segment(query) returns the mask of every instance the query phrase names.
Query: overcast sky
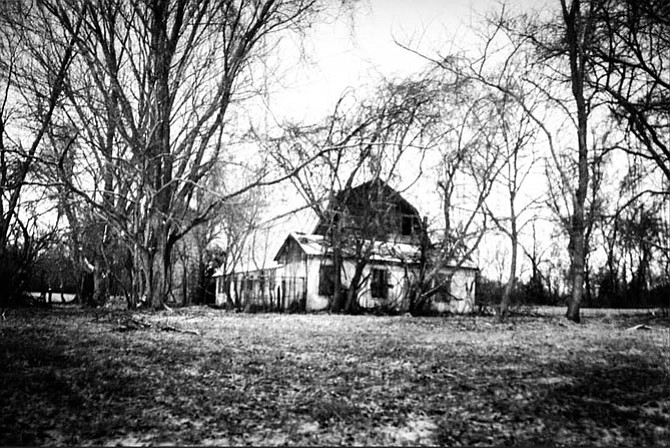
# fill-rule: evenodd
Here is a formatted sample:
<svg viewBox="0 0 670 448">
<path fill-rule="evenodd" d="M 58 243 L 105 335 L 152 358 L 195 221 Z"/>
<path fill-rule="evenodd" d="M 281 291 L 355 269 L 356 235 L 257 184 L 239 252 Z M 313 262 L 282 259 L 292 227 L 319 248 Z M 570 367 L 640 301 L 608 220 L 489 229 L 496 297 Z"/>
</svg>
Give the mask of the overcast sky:
<svg viewBox="0 0 670 448">
<path fill-rule="evenodd" d="M 352 13 L 343 12 L 326 23 L 319 23 L 303 37 L 293 37 L 301 41 L 286 42 L 287 46 L 303 45 L 307 61 L 299 61 L 296 50 L 283 51 L 285 71 L 282 85 L 272 97 L 270 106 L 273 113 L 279 118 L 284 117 L 298 121 L 310 120 L 328 113 L 342 93 L 350 87 L 362 92 L 367 88 L 371 88 L 384 78 L 389 79 L 406 76 L 419 72 L 426 64 L 426 60 L 398 45 L 397 41 L 424 54 L 433 55 L 437 52 L 445 54 L 456 49 L 474 45 L 471 28 L 477 25 L 485 11 L 500 10 L 501 0 L 358 0 Z M 556 3 L 550 0 L 508 0 L 511 8 L 529 10 L 547 2 Z"/>
</svg>

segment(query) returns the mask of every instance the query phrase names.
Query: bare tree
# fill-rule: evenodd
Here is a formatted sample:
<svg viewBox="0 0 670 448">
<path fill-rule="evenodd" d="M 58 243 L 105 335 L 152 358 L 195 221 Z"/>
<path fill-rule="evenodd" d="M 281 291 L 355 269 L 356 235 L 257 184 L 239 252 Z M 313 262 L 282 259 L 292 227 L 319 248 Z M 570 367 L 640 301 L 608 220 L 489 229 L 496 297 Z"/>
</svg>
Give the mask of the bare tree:
<svg viewBox="0 0 670 448">
<path fill-rule="evenodd" d="M 332 253 L 334 270 L 332 307 L 333 311 L 356 312 L 363 287 L 369 279 L 365 272 L 372 259 L 388 241 L 397 223 L 393 219 L 398 212 L 389 204 L 399 200 L 398 193 L 388 187 L 386 183 L 401 180 L 401 163 L 411 154 L 420 159 L 426 148 L 427 129 L 435 124 L 437 115 L 431 95 L 435 91 L 430 87 L 431 81 L 407 81 L 383 84 L 371 97 L 359 102 L 346 95 L 337 104 L 333 115 L 307 132 L 294 132 L 295 128 L 290 128 L 290 137 L 279 142 L 275 156 L 288 172 L 300 162 L 320 150 L 322 154 L 311 167 L 293 178 L 294 185 L 321 221 L 319 232 L 327 236 L 329 249 Z M 342 278 L 345 258 L 353 267 L 346 290 L 343 289 Z M 281 150 L 287 141 L 290 146 Z M 421 227 L 420 219 L 416 226 Z"/>
<path fill-rule="evenodd" d="M 667 222 L 664 218 L 664 209 L 667 205 L 667 189 L 654 189 L 648 182 L 655 168 L 640 162 L 638 156 L 628 154 L 629 169 L 618 185 L 619 195 L 603 201 L 603 211 L 599 217 L 599 227 L 606 257 L 606 263 L 597 274 L 598 297 L 600 302 L 616 306 L 623 306 L 634 303 L 635 299 L 642 299 L 649 294 L 650 289 L 667 280 L 668 252 L 667 235 Z M 628 300 L 625 296 L 633 296 L 633 300 Z"/>
<path fill-rule="evenodd" d="M 523 17 L 512 20 L 503 8 L 501 12 L 488 20 L 488 28 L 484 33 L 484 44 L 482 54 L 473 59 L 455 55 L 449 55 L 433 61 L 441 67 L 459 77 L 475 81 L 490 88 L 504 92 L 517 102 L 532 119 L 546 138 L 554 164 L 553 168 L 559 173 L 560 181 L 558 187 L 562 193 L 569 193 L 571 201 L 568 205 L 569 215 L 566 225 L 569 237 L 568 250 L 571 262 L 570 278 L 571 288 L 571 297 L 566 315 L 570 320 L 579 321 L 579 310 L 584 291 L 584 276 L 586 249 L 585 235 L 586 231 L 585 210 L 589 179 L 589 149 L 587 137 L 592 91 L 588 91 L 589 66 L 588 61 L 590 45 L 594 30 L 593 4 L 577 0 L 569 3 L 561 0 L 558 20 L 543 22 L 535 18 Z M 556 110 L 561 110 L 574 126 L 576 138 L 575 176 L 570 176 L 565 170 L 565 163 L 555 144 L 554 132 L 538 113 L 534 113 L 525 102 L 529 94 L 546 98 Z M 517 54 L 524 54 L 526 64 L 517 74 L 517 82 L 510 85 L 503 82 L 505 65 Z M 503 70 L 490 70 L 491 61 L 496 53 L 508 54 L 503 60 Z M 555 93 L 566 86 L 570 90 L 571 98 Z"/>
<path fill-rule="evenodd" d="M 507 202 L 507 211 L 502 213 L 498 210 L 494 211 L 488 200 L 485 205 L 487 213 L 499 230 L 509 238 L 511 249 L 508 278 L 504 288 L 499 309 L 499 317 L 501 321 L 507 317 L 511 300 L 511 296 L 516 286 L 520 239 L 520 235 L 526 225 L 532 222 L 532 219 L 524 219 L 522 215 L 536 205 L 538 194 L 523 203 L 520 197 L 523 191 L 525 182 L 539 159 L 531 151 L 537 138 L 538 129 L 527 114 L 510 98 L 506 94 L 502 94 L 502 98 L 495 104 L 498 114 L 498 126 L 491 127 L 496 136 L 492 139 L 506 163 L 505 167 L 498 180 L 504 190 Z"/>
<path fill-rule="evenodd" d="M 588 79 L 589 85 L 603 93 L 613 116 L 627 131 L 627 140 L 621 149 L 653 162 L 661 171 L 666 179 L 670 179 L 670 68 L 667 63 L 670 50 L 670 4 L 661 0 L 593 0 L 595 26 L 589 59 L 595 75 Z"/>
<path fill-rule="evenodd" d="M 364 117 L 360 123 L 356 122 L 359 116 L 347 102 L 348 98 L 344 96 L 336 104 L 334 113 L 322 123 L 309 127 L 299 126 L 286 126 L 286 134 L 280 139 L 272 142 L 273 147 L 268 150 L 285 172 L 294 172 L 297 166 L 303 165 L 309 160 L 313 160 L 308 169 L 297 173 L 291 180 L 297 191 L 303 198 L 307 206 L 313 210 L 319 219 L 324 222 L 331 222 L 333 218 L 329 213 L 327 204 L 337 191 L 350 188 L 357 174 L 369 157 L 371 149 L 366 145 L 361 145 L 360 136 L 371 123 L 370 117 Z M 338 311 L 341 305 L 342 287 L 341 279 L 343 267 L 340 236 L 337 228 L 326 231 L 330 236 L 330 242 L 333 252 L 334 276 L 334 302 L 330 304 Z"/>
<path fill-rule="evenodd" d="M 72 146 L 66 146 L 58 162 L 61 175 L 58 181 L 64 184 L 100 218 L 108 231 L 103 233 L 102 252 L 111 239 L 124 240 L 131 254 L 135 298 L 146 296 L 152 307 L 162 307 L 169 293 L 173 248 L 190 230 L 209 219 L 226 200 L 255 186 L 275 181 L 267 170 L 258 172 L 249 184 L 229 189 L 230 193 L 202 207 L 193 207 L 201 180 L 222 157 L 230 144 L 235 125 L 231 110 L 236 103 L 257 94 L 253 73 L 271 54 L 280 33 L 289 30 L 299 31 L 309 20 L 316 8 L 313 0 L 243 0 L 221 3 L 184 0 L 177 1 L 125 2 L 111 0 L 96 4 L 46 0 L 37 2 L 42 16 L 34 22 L 35 27 L 49 26 L 57 32 L 47 37 L 60 48 L 73 35 L 71 52 L 77 56 L 64 58 L 59 88 L 65 99 L 58 106 L 59 121 L 79 130 L 74 136 L 81 151 L 78 161 L 85 167 L 76 178 L 66 175 L 63 165 Z M 32 59 L 32 63 L 43 68 L 55 66 L 54 54 Z M 98 278 L 106 275 L 102 259 L 91 261 Z"/>
<path fill-rule="evenodd" d="M 485 211 L 485 204 L 501 172 L 508 162 L 494 144 L 490 124 L 498 119 L 493 96 L 469 80 L 448 76 L 430 69 L 425 76 L 440 80 L 440 90 L 445 94 L 437 95 L 433 91 L 433 97 L 445 112 L 441 115 L 439 125 L 432 129 L 433 141 L 440 159 L 437 165 L 437 186 L 441 200 L 441 214 L 438 226 L 443 226 L 430 238 L 436 242 L 427 240 L 422 243 L 419 273 L 410 294 L 410 313 L 419 314 L 426 312 L 426 307 L 436 293 L 448 291 L 452 273 L 470 261 L 488 230 L 487 215 Z"/>
<path fill-rule="evenodd" d="M 588 138 L 588 117 L 591 108 L 589 102 L 588 95 L 585 91 L 588 77 L 588 67 L 589 45 L 593 35 L 593 22 L 592 11 L 587 2 L 586 9 L 580 0 L 574 0 L 569 4 L 564 0 L 560 0 L 562 16 L 564 27 L 563 41 L 566 46 L 566 51 L 569 63 L 569 80 L 576 107 L 576 123 L 578 150 L 578 174 L 572 202 L 572 210 L 569 248 L 571 263 L 571 296 L 566 314 L 567 318 L 576 322 L 580 322 L 580 308 L 584 293 L 584 285 L 586 250 L 587 243 L 586 239 L 585 204 L 588 191 L 589 175 L 588 157 L 589 153 Z"/>
<path fill-rule="evenodd" d="M 65 31 L 44 20 L 47 14 L 40 5 L 19 1 L 4 2 L 0 15 L 0 254 L 2 259 L 15 251 L 31 252 L 30 222 L 34 216 L 21 217 L 21 210 L 26 204 L 25 193 L 30 187 L 35 160 L 39 158 L 43 140 L 63 94 L 65 79 L 75 54 L 76 43 L 84 18 L 83 10 L 75 12 L 72 30 Z M 27 272 L 28 266 L 21 266 L 20 259 L 28 260 L 28 256 L 16 258 L 11 264 L 16 271 L 8 277 L 7 281 L 19 271 Z M 33 65 L 31 61 L 47 61 L 51 63 Z M 52 41 L 43 36 L 56 37 Z M 34 192 L 37 197 L 44 193 Z"/>
<path fill-rule="evenodd" d="M 263 209 L 259 192 L 253 191 L 241 196 L 234 201 L 230 201 L 224 205 L 217 219 L 213 219 L 215 242 L 224 251 L 220 268 L 224 277 L 233 273 L 239 268 L 249 247 L 252 243 L 253 235 L 260 225 L 260 214 Z M 241 308 L 239 301 L 240 294 L 236 290 L 234 295 L 229 288 L 233 286 L 229 283 L 225 283 L 226 287 L 225 293 L 231 308 Z"/>
</svg>

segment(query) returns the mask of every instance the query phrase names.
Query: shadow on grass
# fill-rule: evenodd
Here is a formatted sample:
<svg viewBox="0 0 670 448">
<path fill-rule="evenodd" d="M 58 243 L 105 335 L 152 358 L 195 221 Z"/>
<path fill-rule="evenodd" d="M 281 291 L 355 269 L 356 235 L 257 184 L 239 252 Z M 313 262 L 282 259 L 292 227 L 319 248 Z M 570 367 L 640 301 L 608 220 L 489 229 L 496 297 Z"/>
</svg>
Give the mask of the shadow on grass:
<svg viewBox="0 0 670 448">
<path fill-rule="evenodd" d="M 57 445 L 100 444 L 126 437 L 141 437 L 144 443 L 162 442 L 196 444 L 212 431 L 234 434 L 241 431 L 240 418 L 232 410 L 241 409 L 251 400 L 243 385 L 257 377 L 244 365 L 231 366 L 226 352 L 214 350 L 202 351 L 186 335 L 183 341 L 169 337 L 157 337 L 154 330 L 136 331 L 131 334 L 114 331 L 114 325 L 105 322 L 97 323 L 81 332 L 72 327 L 60 327 L 47 320 L 40 322 L 38 316 L 33 320 L 27 319 L 24 325 L 0 329 L 0 446 L 53 444 Z M 237 376 L 247 371 L 246 380 L 235 383 L 230 380 L 230 374 L 234 369 Z M 266 412 L 276 412 L 272 406 L 264 406 Z"/>
<path fill-rule="evenodd" d="M 474 444 L 520 446 L 667 446 L 670 441 L 670 385 L 667 370 L 663 367 L 663 359 L 648 359 L 641 355 L 619 355 L 611 357 L 609 364 L 580 359 L 545 365 L 536 379 L 528 378 L 524 381 L 502 381 L 499 387 L 509 387 L 509 393 L 496 398 L 489 397 L 478 413 L 474 411 L 463 415 L 451 414 L 443 419 L 436 434 L 438 443 L 450 445 Z"/>
<path fill-rule="evenodd" d="M 298 338 L 288 345 L 269 338 L 232 340 L 162 332 L 153 328 L 119 333 L 115 315 L 72 312 L 35 315 L 0 327 L 0 445 L 79 444 L 115 443 L 121 439 L 144 443 L 198 444 L 215 434 L 242 440 L 248 435 L 263 430 L 268 434 L 284 433 L 291 424 L 309 423 L 331 436 L 345 429 L 378 443 L 384 442 L 374 428 L 404 426 L 403 415 L 426 415 L 436 422 L 435 442 L 448 445 L 660 445 L 667 438 L 670 421 L 667 405 L 670 393 L 665 352 L 642 338 L 582 339 L 575 352 L 550 353 L 547 345 L 532 345 L 538 329 L 521 333 L 530 349 L 500 346 L 488 335 L 513 331 L 480 326 L 462 330 L 458 321 L 448 326 L 421 320 L 415 326 L 400 320 L 402 334 L 367 339 L 363 345 L 358 334 L 342 339 L 337 332 L 307 347 Z M 482 332 L 482 344 L 473 344 L 469 339 L 412 346 L 406 343 L 411 331 L 460 335 L 466 330 L 475 343 Z M 372 322 L 366 335 L 379 328 L 377 322 Z"/>
<path fill-rule="evenodd" d="M 0 423 L 0 445 L 36 445 L 53 438 L 53 431 L 57 431 L 61 443 L 78 443 L 75 433 L 86 438 L 133 426 L 134 408 L 121 409 L 119 403 L 132 400 L 140 400 L 146 387 L 146 381 L 138 375 L 120 371 L 118 360 L 112 357 L 99 359 L 82 354 L 82 350 L 67 350 L 78 343 L 42 328 L 39 334 L 13 329 L 3 329 L 0 341 L 0 363 L 3 367 L 0 376 L 0 411 L 3 417 Z"/>
<path fill-rule="evenodd" d="M 670 414 L 667 407 L 670 390 L 668 374 L 658 360 L 648 360 L 644 355 L 620 355 L 610 358 L 610 364 L 567 363 L 556 366 L 556 371 L 574 380 L 566 384 L 551 388 L 544 397 L 528 407 L 533 414 L 546 421 L 548 429 L 557 435 L 566 429 L 576 434 L 583 434 L 589 436 L 580 443 L 603 443 L 607 445 L 629 445 L 630 441 L 636 441 L 640 445 L 656 445 L 667 439 L 670 426 Z"/>
</svg>

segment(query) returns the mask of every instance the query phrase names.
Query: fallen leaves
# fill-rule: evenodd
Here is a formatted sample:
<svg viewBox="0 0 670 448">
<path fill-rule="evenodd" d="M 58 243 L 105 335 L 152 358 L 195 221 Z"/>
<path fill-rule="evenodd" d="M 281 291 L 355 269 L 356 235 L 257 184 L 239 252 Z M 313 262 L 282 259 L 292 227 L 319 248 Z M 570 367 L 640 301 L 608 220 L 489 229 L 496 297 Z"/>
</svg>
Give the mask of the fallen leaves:
<svg viewBox="0 0 670 448">
<path fill-rule="evenodd" d="M 193 445 L 430 445 L 434 444 L 463 445 L 542 444 L 634 445 L 660 443 L 670 437 L 667 328 L 655 322 L 653 331 L 625 331 L 639 318 L 590 318 L 587 325 L 563 327 L 561 318 L 518 318 L 509 324 L 500 324 L 493 318 L 470 317 L 428 318 L 321 315 L 231 314 L 203 307 L 155 313 L 108 313 L 56 307 L 50 311 L 23 310 L 0 322 L 0 428 L 0 444 Z"/>
<path fill-rule="evenodd" d="M 113 329 L 116 331 L 123 332 L 143 329 L 154 328 L 161 331 L 169 331 L 192 334 L 200 336 L 200 333 L 196 330 L 180 328 L 166 322 L 159 322 L 155 325 L 141 316 L 134 315 L 130 315 L 117 319 L 117 326 Z"/>
</svg>

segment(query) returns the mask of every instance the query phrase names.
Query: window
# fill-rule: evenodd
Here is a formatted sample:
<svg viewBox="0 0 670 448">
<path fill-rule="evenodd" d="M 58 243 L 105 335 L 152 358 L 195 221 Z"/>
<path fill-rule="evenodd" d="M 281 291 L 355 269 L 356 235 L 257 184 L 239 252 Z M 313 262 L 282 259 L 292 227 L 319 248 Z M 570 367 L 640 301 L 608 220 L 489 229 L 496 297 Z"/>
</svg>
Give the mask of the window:
<svg viewBox="0 0 670 448">
<path fill-rule="evenodd" d="M 218 287 L 218 293 L 225 293 L 229 291 L 230 280 L 230 276 L 220 276 L 222 277 L 218 277 L 217 281 Z"/>
<path fill-rule="evenodd" d="M 452 297 L 451 294 L 451 275 L 443 274 L 439 274 L 433 281 L 433 287 L 438 289 L 433 299 L 436 303 L 439 302 L 449 303 Z"/>
<path fill-rule="evenodd" d="M 373 298 L 388 299 L 388 271 L 381 269 L 372 269 L 371 274 L 371 294 Z"/>
<path fill-rule="evenodd" d="M 414 220 L 412 216 L 404 215 L 402 216 L 401 231 L 402 235 L 408 236 L 412 235 L 413 225 Z"/>
<path fill-rule="evenodd" d="M 336 278 L 335 271 L 335 267 L 331 265 L 321 265 L 319 272 L 319 281 L 318 294 L 324 296 L 331 296 L 334 294 L 335 278 Z"/>
</svg>

